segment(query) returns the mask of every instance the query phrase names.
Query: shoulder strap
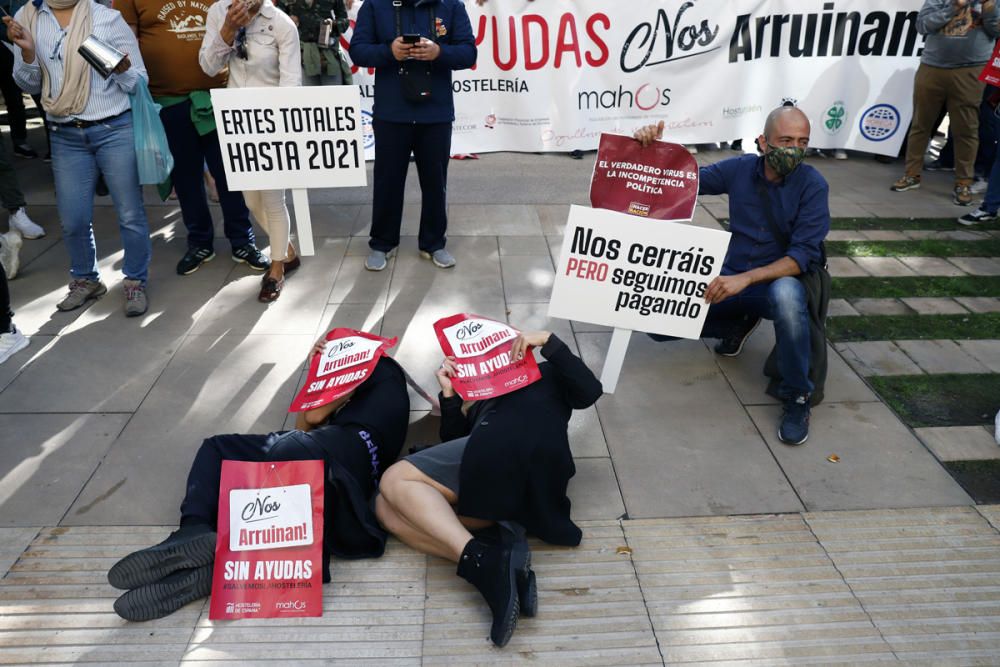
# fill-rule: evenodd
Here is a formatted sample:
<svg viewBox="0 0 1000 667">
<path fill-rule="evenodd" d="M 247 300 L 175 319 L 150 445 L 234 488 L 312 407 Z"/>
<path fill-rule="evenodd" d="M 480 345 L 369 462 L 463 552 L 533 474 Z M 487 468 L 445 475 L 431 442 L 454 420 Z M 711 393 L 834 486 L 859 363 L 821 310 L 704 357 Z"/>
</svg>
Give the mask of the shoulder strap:
<svg viewBox="0 0 1000 667">
<path fill-rule="evenodd" d="M 403 35 L 402 28 L 401 16 L 402 0 L 393 0 L 392 5 L 394 10 L 396 38 Z"/>
</svg>

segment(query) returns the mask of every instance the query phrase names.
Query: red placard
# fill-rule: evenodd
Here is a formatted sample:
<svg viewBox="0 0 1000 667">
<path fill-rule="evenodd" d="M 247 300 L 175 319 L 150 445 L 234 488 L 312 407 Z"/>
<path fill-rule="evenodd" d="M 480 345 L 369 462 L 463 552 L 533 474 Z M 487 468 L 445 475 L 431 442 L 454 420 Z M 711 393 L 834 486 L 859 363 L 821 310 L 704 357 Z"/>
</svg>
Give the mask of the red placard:
<svg viewBox="0 0 1000 667">
<path fill-rule="evenodd" d="M 682 145 L 657 141 L 644 148 L 632 137 L 603 133 L 601 137 L 591 185 L 591 202 L 593 207 L 662 220 L 691 220 L 697 200 L 699 172 L 697 162 Z"/>
<path fill-rule="evenodd" d="M 327 333 L 325 351 L 312 359 L 306 381 L 290 407 L 289 412 L 299 412 L 313 409 L 328 404 L 352 391 L 370 376 L 379 360 L 388 349 L 396 345 L 398 338 L 387 339 L 368 333 L 346 328 L 336 328 Z"/>
<path fill-rule="evenodd" d="M 218 531 L 210 608 L 210 620 L 228 620 L 244 618 L 313 617 L 322 615 L 322 561 L 324 468 L 322 461 L 295 461 L 259 463 L 223 460 L 219 495 Z"/>
<path fill-rule="evenodd" d="M 978 79 L 992 86 L 1000 86 L 1000 41 L 998 41 L 994 48 L 993 52 L 990 59 L 985 66 Z"/>
<path fill-rule="evenodd" d="M 533 354 L 527 353 L 521 360 L 512 360 L 510 354 L 513 342 L 520 332 L 507 324 L 473 314 L 457 314 L 435 322 L 434 328 L 444 354 L 457 358 L 458 375 L 452 379 L 454 390 L 465 400 L 481 400 L 504 395 L 526 386 L 542 378 Z"/>
</svg>

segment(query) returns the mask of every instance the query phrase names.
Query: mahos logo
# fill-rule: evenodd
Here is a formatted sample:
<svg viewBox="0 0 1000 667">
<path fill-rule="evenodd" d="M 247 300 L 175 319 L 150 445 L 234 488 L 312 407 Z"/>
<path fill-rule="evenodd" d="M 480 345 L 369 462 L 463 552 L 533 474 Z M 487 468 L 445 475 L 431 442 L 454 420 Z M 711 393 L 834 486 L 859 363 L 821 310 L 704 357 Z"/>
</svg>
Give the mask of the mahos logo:
<svg viewBox="0 0 1000 667">
<path fill-rule="evenodd" d="M 888 104 L 876 104 L 862 114 L 859 124 L 860 131 L 863 137 L 874 142 L 884 141 L 892 137 L 898 130 L 900 123 L 900 113 L 896 108 Z"/>
<path fill-rule="evenodd" d="M 644 111 L 649 111 L 659 107 L 664 107 L 669 105 L 671 101 L 670 95 L 671 89 L 654 86 L 650 84 L 643 84 L 634 91 L 628 90 L 621 85 L 616 89 L 584 91 L 578 93 L 578 109 L 582 110 L 603 109 L 638 109 Z"/>
</svg>

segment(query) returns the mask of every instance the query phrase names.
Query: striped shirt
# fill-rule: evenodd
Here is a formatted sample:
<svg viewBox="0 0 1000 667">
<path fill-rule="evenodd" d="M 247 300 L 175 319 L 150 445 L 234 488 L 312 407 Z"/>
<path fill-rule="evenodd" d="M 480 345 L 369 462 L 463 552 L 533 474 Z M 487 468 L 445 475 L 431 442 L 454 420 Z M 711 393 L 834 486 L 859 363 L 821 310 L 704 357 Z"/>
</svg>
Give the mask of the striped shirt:
<svg viewBox="0 0 1000 667">
<path fill-rule="evenodd" d="M 82 112 L 71 117 L 80 120 L 94 121 L 118 115 L 131 108 L 129 94 L 133 91 L 139 77 L 148 80 L 138 44 L 131 30 L 118 12 L 95 2 L 92 5 L 92 34 L 110 46 L 128 55 L 132 66 L 122 74 L 113 74 L 105 81 L 88 63 L 83 63 L 90 71 L 90 90 L 87 104 Z M 54 99 L 62 89 L 65 57 L 82 58 L 78 53 L 65 53 L 66 31 L 62 29 L 44 0 L 39 7 L 34 37 L 35 47 L 34 63 L 27 64 L 23 61 L 21 50 L 15 47 L 14 79 L 21 88 L 30 94 L 40 94 L 42 87 L 42 66 L 47 70 L 50 81 L 50 93 Z M 70 121 L 70 117 L 60 117 L 45 113 L 49 122 L 60 123 Z M 23 7 L 14 18 L 20 25 L 25 25 Z M 79 0 L 86 3 L 93 0 Z"/>
</svg>

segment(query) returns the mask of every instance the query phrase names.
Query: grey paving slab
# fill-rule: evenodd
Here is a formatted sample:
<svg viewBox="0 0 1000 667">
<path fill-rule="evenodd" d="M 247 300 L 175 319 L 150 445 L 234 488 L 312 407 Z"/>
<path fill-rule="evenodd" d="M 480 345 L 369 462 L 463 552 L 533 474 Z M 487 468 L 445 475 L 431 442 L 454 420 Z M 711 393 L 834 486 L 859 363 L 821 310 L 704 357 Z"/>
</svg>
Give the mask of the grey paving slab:
<svg viewBox="0 0 1000 667">
<path fill-rule="evenodd" d="M 830 317 L 845 316 L 856 316 L 860 313 L 845 299 L 831 299 L 828 308 L 828 314 Z"/>
<path fill-rule="evenodd" d="M 577 520 L 617 519 L 626 512 L 611 458 L 587 458 L 575 460 L 576 475 L 571 479 L 567 493 L 572 503 L 572 517 Z"/>
<path fill-rule="evenodd" d="M 0 469 L 0 526 L 27 526 L 54 525 L 60 521 L 129 419 L 128 414 L 8 414 L 0 415 L 0 430 L 5 454 Z"/>
<path fill-rule="evenodd" d="M 498 244 L 495 236 L 477 236 L 473 237 L 456 237 L 450 240 L 448 247 L 457 259 L 457 265 L 450 269 L 439 269 L 430 262 L 420 257 L 416 252 L 402 251 L 396 257 L 389 294 L 390 309 L 400 301 L 447 300 L 459 294 L 472 300 L 503 299 Z"/>
<path fill-rule="evenodd" d="M 948 298 L 924 297 L 910 297 L 900 299 L 920 315 L 937 315 L 960 314 L 966 314 L 968 311 L 960 304 L 956 300 Z"/>
<path fill-rule="evenodd" d="M 547 242 L 543 237 L 536 235 L 527 235 L 523 236 L 503 236 L 499 237 L 500 256 L 543 256 L 548 257 L 550 253 Z"/>
<path fill-rule="evenodd" d="M 452 204 L 449 208 L 449 236 L 474 235 L 498 236 L 519 235 L 542 235 L 542 228 L 535 206 L 514 204 L 480 204 L 476 205 L 460 204 Z"/>
<path fill-rule="evenodd" d="M 39 532 L 40 527 L 12 527 L 0 528 L 0 572 L 6 574 L 12 565 L 17 561 Z"/>
<path fill-rule="evenodd" d="M 960 348 L 975 359 L 992 372 L 996 373 L 1000 373 L 1000 340 L 970 340 L 966 341 L 956 341 Z"/>
<path fill-rule="evenodd" d="M 501 261 L 504 291 L 506 300 L 511 303 L 548 303 L 550 299 L 555 276 L 552 263 L 548 256 L 504 256 Z"/>
<path fill-rule="evenodd" d="M 800 504 L 714 362 L 710 353 L 699 341 L 682 341 L 659 345 L 643 336 L 633 336 L 616 392 L 603 397 L 596 405 L 613 460 L 629 517 L 686 516 L 737 513 L 798 511 Z M 584 360 L 594 369 L 601 369 L 609 337 L 604 334 L 577 334 Z"/>
<path fill-rule="evenodd" d="M 948 340 L 912 340 L 910 341 L 897 341 L 897 345 L 927 373 L 979 373 L 988 372 L 986 366 L 977 360 L 961 348 L 956 342 Z"/>
<path fill-rule="evenodd" d="M 387 300 L 392 274 L 393 264 L 389 264 L 385 270 L 377 272 L 365 270 L 365 256 L 351 255 L 344 257 L 332 285 L 328 298 L 329 303 L 361 304 L 373 304 L 377 302 L 383 302 Z"/>
<path fill-rule="evenodd" d="M 918 428 L 913 430 L 919 438 L 935 455 L 940 461 L 985 460 L 996 459 L 1000 458 L 1000 449 L 991 433 L 978 426 Z"/>
<path fill-rule="evenodd" d="M 904 303 L 895 299 L 883 299 L 861 298 L 859 299 L 852 299 L 849 301 L 852 307 L 861 315 L 909 315 L 914 314 L 914 311 Z"/>
<path fill-rule="evenodd" d="M 971 312 L 976 313 L 1000 312 L 1000 298 L 992 297 L 956 297 L 956 301 Z"/>
<path fill-rule="evenodd" d="M 830 201 L 830 212 L 832 217 L 839 218 L 869 217 L 873 214 L 867 209 L 859 204 L 848 202 L 838 202 Z"/>
<path fill-rule="evenodd" d="M 900 241 L 907 240 L 907 237 L 903 231 L 889 230 L 865 230 L 860 232 L 864 239 L 875 241 Z"/>
<path fill-rule="evenodd" d="M 900 257 L 899 260 L 904 264 L 910 268 L 917 274 L 923 276 L 962 276 L 966 274 L 963 270 L 944 259 L 932 257 Z"/>
<path fill-rule="evenodd" d="M 344 327 L 381 335 L 381 328 L 385 305 L 382 301 L 374 304 L 328 304 L 325 308 L 318 327 L 314 335 L 317 339 L 322 335 L 331 330 L 338 327 Z"/>
<path fill-rule="evenodd" d="M 218 291 L 192 329 L 193 334 L 311 334 L 316 330 L 320 316 L 328 300 L 348 243 L 345 238 L 331 238 L 319 237 L 316 244 L 316 256 L 302 258 L 302 267 L 286 278 L 284 287 L 278 300 L 269 304 L 260 303 L 257 298 L 261 284 L 261 274 L 236 274 Z"/>
<path fill-rule="evenodd" d="M 828 267 L 830 274 L 834 277 L 866 277 L 871 275 L 848 257 L 830 257 L 828 260 Z"/>
<path fill-rule="evenodd" d="M 310 202 L 310 219 L 314 237 L 327 236 L 350 236 L 363 223 L 366 229 L 370 220 L 360 220 L 362 205 L 326 204 Z M 288 208 L 293 221 L 292 231 L 297 234 L 297 226 L 294 208 L 291 203 L 291 195 L 286 195 Z M 222 226 L 221 215 L 217 219 L 217 226 Z M 316 199 L 310 190 L 310 200 Z M 262 242 L 268 238 L 264 235 Z"/>
<path fill-rule="evenodd" d="M 824 403 L 812 409 L 809 440 L 802 446 L 791 447 L 777 441 L 777 428 L 781 412 L 776 407 L 752 406 L 748 410 L 778 462 L 809 511 L 871 508 L 923 507 L 970 504 L 971 500 L 953 479 L 887 407 L 879 403 Z M 828 457 L 835 454 L 840 458 L 839 464 L 828 461 Z"/>
<path fill-rule="evenodd" d="M 882 277 L 890 277 L 911 276 L 916 275 L 914 271 L 894 257 L 854 257 L 853 261 L 870 275 Z"/>
<path fill-rule="evenodd" d="M 960 269 L 971 275 L 982 276 L 991 276 L 1000 275 L 1000 259 L 983 257 L 953 257 L 948 260 Z"/>
<path fill-rule="evenodd" d="M 746 343 L 740 357 L 730 358 L 713 355 L 741 402 L 746 405 L 777 403 L 776 399 L 766 394 L 767 379 L 763 374 L 763 365 L 774 344 L 773 325 L 765 321 Z M 826 401 L 834 402 L 851 401 L 877 401 L 878 399 L 833 348 L 828 347 L 828 372 L 825 390 Z M 706 342 L 714 345 L 714 340 Z"/>
<path fill-rule="evenodd" d="M 565 229 L 570 209 L 570 205 L 566 204 L 536 204 L 534 207 L 544 234 L 547 236 L 552 235 L 562 235 Z"/>
<path fill-rule="evenodd" d="M 853 369 L 863 376 L 909 375 L 923 373 L 922 369 L 892 341 L 863 341 L 838 344 L 836 348 Z"/>
<path fill-rule="evenodd" d="M 411 252 L 417 252 L 415 237 L 419 234 L 420 205 L 413 203 L 406 203 L 404 207 L 401 222 L 401 235 L 412 237 L 401 249 Z M 365 203 L 360 209 L 354 225 L 353 236 L 367 239 L 370 234 L 372 215 L 372 207 L 370 203 Z M 449 233 L 453 233 L 451 226 L 449 226 Z M 371 202 L 370 198 L 366 201 Z"/>
<path fill-rule="evenodd" d="M 989 237 L 988 232 L 969 230 L 948 230 L 944 231 L 935 231 L 930 238 L 941 240 L 970 241 L 975 241 L 984 239 Z"/>
<path fill-rule="evenodd" d="M 168 525 L 175 522 L 189 467 L 203 439 L 219 433 L 265 433 L 281 428 L 299 380 L 303 361 L 314 340 L 312 335 L 246 335 L 230 333 L 219 335 L 189 335 L 82 492 L 63 522 L 69 525 Z"/>
<path fill-rule="evenodd" d="M 831 230 L 828 234 L 826 238 L 827 241 L 859 241 L 868 240 L 864 233 L 864 232 L 856 230 Z"/>
<path fill-rule="evenodd" d="M 0 393 L 4 390 L 11 382 L 27 368 L 33 360 L 38 358 L 58 339 L 54 335 L 34 335 L 29 338 L 28 347 L 13 355 L 0 366 Z"/>
</svg>

